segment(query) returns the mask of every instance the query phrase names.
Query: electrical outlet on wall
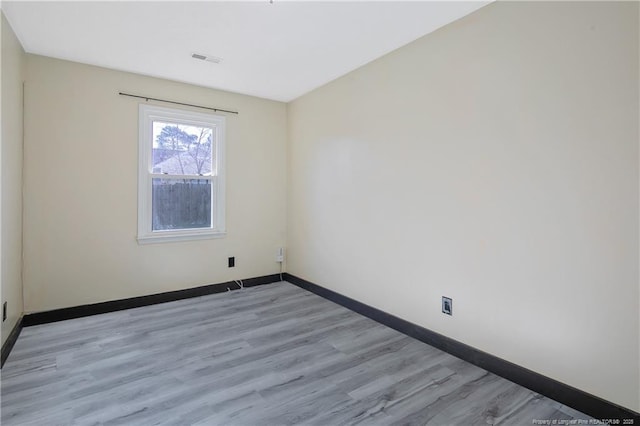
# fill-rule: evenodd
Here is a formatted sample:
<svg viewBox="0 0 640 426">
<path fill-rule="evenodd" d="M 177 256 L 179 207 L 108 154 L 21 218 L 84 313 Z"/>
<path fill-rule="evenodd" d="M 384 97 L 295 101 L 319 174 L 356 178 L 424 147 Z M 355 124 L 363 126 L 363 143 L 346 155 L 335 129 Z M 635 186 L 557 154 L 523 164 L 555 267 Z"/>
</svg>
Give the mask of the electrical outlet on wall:
<svg viewBox="0 0 640 426">
<path fill-rule="evenodd" d="M 2 319 L 3 323 L 7 318 L 7 302 L 6 300 L 3 304 Z"/>
<path fill-rule="evenodd" d="M 230 268 L 235 267 L 235 257 L 229 257 L 228 260 L 228 267 Z"/>
<path fill-rule="evenodd" d="M 282 263 L 283 261 L 284 263 L 284 248 L 281 247 L 277 249 L 276 256 L 276 262 Z"/>
<path fill-rule="evenodd" d="M 452 315 L 452 299 L 447 297 L 442 296 L 442 313 L 449 315 Z"/>
</svg>

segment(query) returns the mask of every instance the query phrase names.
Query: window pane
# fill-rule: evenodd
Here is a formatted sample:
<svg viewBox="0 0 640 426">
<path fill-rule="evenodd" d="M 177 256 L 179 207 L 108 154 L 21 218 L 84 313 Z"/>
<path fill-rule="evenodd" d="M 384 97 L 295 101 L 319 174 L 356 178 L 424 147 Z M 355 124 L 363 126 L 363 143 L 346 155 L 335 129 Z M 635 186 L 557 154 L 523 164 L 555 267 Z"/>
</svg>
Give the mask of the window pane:
<svg viewBox="0 0 640 426">
<path fill-rule="evenodd" d="M 152 173 L 161 173 L 175 175 L 212 176 L 213 136 L 213 129 L 209 127 L 201 127 L 165 122 L 153 121 L 153 156 Z"/>
<path fill-rule="evenodd" d="M 177 229 L 206 228 L 211 228 L 211 180 L 205 179 L 154 179 L 152 185 L 152 231 Z"/>
</svg>

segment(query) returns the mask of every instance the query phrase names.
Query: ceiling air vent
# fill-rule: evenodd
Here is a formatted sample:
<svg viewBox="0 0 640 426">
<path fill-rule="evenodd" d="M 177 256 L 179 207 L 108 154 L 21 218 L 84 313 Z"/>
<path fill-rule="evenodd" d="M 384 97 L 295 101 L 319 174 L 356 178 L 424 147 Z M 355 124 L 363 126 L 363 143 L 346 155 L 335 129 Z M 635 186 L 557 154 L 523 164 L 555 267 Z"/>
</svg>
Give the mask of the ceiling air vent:
<svg viewBox="0 0 640 426">
<path fill-rule="evenodd" d="M 209 55 L 205 55 L 194 53 L 190 56 L 195 59 L 202 60 L 218 64 L 223 60 L 221 58 Z"/>
</svg>

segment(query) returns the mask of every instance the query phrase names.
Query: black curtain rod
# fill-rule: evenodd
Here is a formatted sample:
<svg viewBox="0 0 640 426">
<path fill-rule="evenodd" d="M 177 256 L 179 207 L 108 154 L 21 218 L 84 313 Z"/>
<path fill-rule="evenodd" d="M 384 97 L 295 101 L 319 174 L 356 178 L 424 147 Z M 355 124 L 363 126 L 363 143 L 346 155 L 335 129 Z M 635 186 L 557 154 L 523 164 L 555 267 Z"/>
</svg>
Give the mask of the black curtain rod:
<svg viewBox="0 0 640 426">
<path fill-rule="evenodd" d="M 137 98 L 144 99 L 147 101 L 151 100 L 168 103 L 180 105 L 193 107 L 205 109 L 212 110 L 216 112 L 224 112 L 234 114 L 240 114 L 236 111 L 233 111 L 209 107 L 191 104 L 161 99 L 145 96 L 136 95 L 120 92 L 119 91 L 119 95 Z"/>
</svg>

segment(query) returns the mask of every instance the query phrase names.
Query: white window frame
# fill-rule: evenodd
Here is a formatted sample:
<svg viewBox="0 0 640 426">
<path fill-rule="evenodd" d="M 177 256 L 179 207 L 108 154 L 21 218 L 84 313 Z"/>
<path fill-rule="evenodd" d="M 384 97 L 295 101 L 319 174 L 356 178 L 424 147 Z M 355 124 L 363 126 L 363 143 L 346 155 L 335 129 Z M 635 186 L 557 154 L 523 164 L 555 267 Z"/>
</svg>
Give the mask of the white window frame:
<svg viewBox="0 0 640 426">
<path fill-rule="evenodd" d="M 138 196 L 138 243 L 143 244 L 162 242 L 194 240 L 225 237 L 226 233 L 225 218 L 225 117 L 217 115 L 168 108 L 145 104 L 139 104 L 139 153 Z M 152 173 L 153 121 L 162 121 L 170 123 L 207 127 L 211 127 L 215 133 L 214 156 L 214 161 L 212 165 L 212 176 L 198 176 L 197 179 L 204 179 L 211 180 L 212 193 L 211 206 L 211 227 L 192 229 L 152 230 L 152 182 L 154 178 L 178 178 L 182 179 L 186 177 Z M 195 177 L 187 176 L 188 180 Z"/>
</svg>

